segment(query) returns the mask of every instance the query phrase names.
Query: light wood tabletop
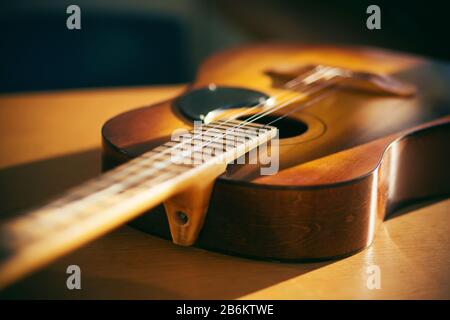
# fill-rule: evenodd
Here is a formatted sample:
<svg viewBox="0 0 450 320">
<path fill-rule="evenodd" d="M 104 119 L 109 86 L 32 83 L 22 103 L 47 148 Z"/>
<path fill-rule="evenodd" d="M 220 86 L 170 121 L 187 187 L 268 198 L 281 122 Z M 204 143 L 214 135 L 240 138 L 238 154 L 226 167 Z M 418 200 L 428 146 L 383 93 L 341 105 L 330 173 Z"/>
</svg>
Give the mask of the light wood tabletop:
<svg viewBox="0 0 450 320">
<path fill-rule="evenodd" d="M 67 256 L 0 293 L 0 298 L 123 299 L 450 299 L 450 200 L 447 199 L 403 211 L 392 216 L 383 224 L 372 247 L 352 256 L 339 260 L 311 263 L 285 263 L 254 260 L 225 255 L 192 247 L 179 247 L 166 240 L 143 233 L 128 226 L 124 226 Z M 172 97 L 183 90 L 182 86 L 78 90 L 55 92 L 9 94 L 0 96 L 0 219 L 9 217 L 100 173 L 101 126 L 108 118 L 124 111 Z M 66 270 L 69 265 L 77 265 L 81 267 L 82 290 L 68 290 L 66 286 Z M 377 289 L 369 288 L 371 266 L 379 266 L 381 287 Z"/>
</svg>

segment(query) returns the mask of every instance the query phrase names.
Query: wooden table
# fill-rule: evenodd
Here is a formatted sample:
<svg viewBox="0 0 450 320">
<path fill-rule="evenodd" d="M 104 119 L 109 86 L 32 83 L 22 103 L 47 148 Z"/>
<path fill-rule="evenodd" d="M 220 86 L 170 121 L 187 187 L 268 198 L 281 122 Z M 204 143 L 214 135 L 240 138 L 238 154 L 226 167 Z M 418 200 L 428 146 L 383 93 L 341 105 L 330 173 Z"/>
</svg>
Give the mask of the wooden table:
<svg viewBox="0 0 450 320">
<path fill-rule="evenodd" d="M 0 298 L 70 298 L 205 299 L 409 299 L 450 299 L 450 199 L 395 215 L 385 222 L 374 243 L 370 248 L 346 259 L 316 263 L 279 263 L 244 259 L 193 248 L 178 247 L 165 240 L 151 236 L 125 226 L 63 258 L 41 271 L 14 285 L 0 294 Z M 0 100 L 0 218 L 10 216 L 68 188 L 100 173 L 100 130 L 102 123 L 112 116 L 126 110 L 168 98 L 180 92 L 184 88 L 177 86 L 89 90 L 1 95 Z M 82 290 L 71 290 L 66 289 L 66 267 L 73 264 L 80 265 L 82 272 Z M 379 265 L 381 273 L 381 289 L 367 288 L 367 268 L 372 265 Z"/>
</svg>

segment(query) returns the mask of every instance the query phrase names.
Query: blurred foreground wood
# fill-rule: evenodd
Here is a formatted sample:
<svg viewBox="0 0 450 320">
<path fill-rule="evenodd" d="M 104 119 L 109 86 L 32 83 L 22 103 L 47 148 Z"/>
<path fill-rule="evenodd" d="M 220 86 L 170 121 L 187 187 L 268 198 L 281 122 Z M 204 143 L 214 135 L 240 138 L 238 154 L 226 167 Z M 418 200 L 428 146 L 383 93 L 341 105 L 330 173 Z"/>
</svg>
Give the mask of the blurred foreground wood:
<svg viewBox="0 0 450 320">
<path fill-rule="evenodd" d="M 437 203 L 425 205 L 396 214 L 384 223 L 373 245 L 368 249 L 346 259 L 314 263 L 282 263 L 252 260 L 224 255 L 195 248 L 178 247 L 165 240 L 154 237 L 125 226 L 92 243 L 0 293 L 0 299 L 16 298 L 153 299 L 272 299 L 450 299 L 450 215 L 450 200 L 443 200 Z M 108 118 L 123 111 L 171 97 L 182 90 L 182 86 L 89 90 L 0 95 L 0 219 L 10 216 L 68 188 L 100 173 L 100 128 Z M 79 265 L 82 271 L 82 290 L 67 290 L 66 285 L 66 267 L 73 264 Z M 381 272 L 381 288 L 373 290 L 367 288 L 367 267 L 378 264 Z"/>
</svg>

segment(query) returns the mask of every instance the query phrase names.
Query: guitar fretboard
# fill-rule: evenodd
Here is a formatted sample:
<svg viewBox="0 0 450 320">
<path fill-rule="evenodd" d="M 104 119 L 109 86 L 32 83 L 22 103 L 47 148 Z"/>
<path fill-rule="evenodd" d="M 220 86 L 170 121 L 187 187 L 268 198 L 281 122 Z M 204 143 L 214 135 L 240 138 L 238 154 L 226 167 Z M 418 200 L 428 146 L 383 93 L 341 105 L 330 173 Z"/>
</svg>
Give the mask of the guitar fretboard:
<svg viewBox="0 0 450 320">
<path fill-rule="evenodd" d="M 46 205 L 8 222 L 0 227 L 0 285 L 26 271 L 41 265 L 89 241 L 126 222 L 188 187 L 196 176 L 216 163 L 233 161 L 259 145 L 268 141 L 276 135 L 276 129 L 252 123 L 246 124 L 236 120 L 214 122 L 180 137 L 179 141 L 170 141 L 80 186 L 66 192 L 62 196 Z"/>
</svg>

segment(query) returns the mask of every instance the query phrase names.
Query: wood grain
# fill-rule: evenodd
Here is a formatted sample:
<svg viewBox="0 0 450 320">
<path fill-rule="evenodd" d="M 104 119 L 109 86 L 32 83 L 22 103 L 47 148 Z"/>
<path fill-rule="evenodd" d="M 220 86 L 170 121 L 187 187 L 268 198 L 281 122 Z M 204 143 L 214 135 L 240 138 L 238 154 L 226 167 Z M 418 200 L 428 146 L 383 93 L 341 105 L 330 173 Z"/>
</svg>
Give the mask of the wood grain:
<svg viewBox="0 0 450 320">
<path fill-rule="evenodd" d="M 163 202 L 168 209 L 168 216 L 173 242 L 185 246 L 192 245 L 196 240 L 204 221 L 214 180 L 225 171 L 227 163 L 235 160 L 276 135 L 277 128 L 253 124 L 242 126 L 237 130 L 231 131 L 240 121 L 230 122 L 216 121 L 194 133 L 201 140 L 182 145 L 182 142 L 169 141 L 121 166 L 64 193 L 39 208 L 29 210 L 17 218 L 8 220 L 0 226 L 0 289 L 12 283 L 27 274 L 43 266 L 85 244 L 130 221 L 149 209 Z M 212 140 L 223 139 L 224 144 L 218 144 L 217 148 L 203 147 L 204 141 L 200 138 Z M 173 163 L 172 152 L 181 159 L 181 163 Z M 184 222 L 178 217 L 180 211 L 188 219 Z M 190 152 L 189 157 L 181 156 L 183 149 Z M 214 127 L 215 133 L 206 131 Z M 193 130 L 189 135 L 194 136 Z"/>
<path fill-rule="evenodd" d="M 44 270 L 0 293 L 1 299 L 16 298 L 144 298 L 156 299 L 199 298 L 211 299 L 227 298 L 346 299 L 374 298 L 379 299 L 450 299 L 450 277 L 448 271 L 450 260 L 449 218 L 450 199 L 393 216 L 383 224 L 372 246 L 356 255 L 341 260 L 316 263 L 275 263 L 232 257 L 195 248 L 181 248 L 168 241 L 148 235 L 125 226 L 94 242 L 53 264 Z M 100 127 L 106 119 L 122 111 L 168 98 L 180 92 L 181 87 L 163 87 L 159 88 L 135 88 L 108 90 L 92 90 L 6 95 L 0 96 L 0 141 L 1 165 L 0 170 L 1 216 L 12 215 L 90 177 L 100 173 Z M 65 288 L 66 269 L 69 264 L 78 264 L 82 269 L 82 291 L 70 291 Z M 372 264 L 380 265 L 382 275 L 381 290 L 369 290 L 366 286 L 366 267 Z M 83 134 L 83 139 L 66 139 L 62 137 Z"/>
<path fill-rule="evenodd" d="M 213 85 L 250 88 L 281 102 L 278 94 L 293 94 L 294 89 L 287 86 L 275 86 L 267 70 L 291 70 L 290 78 L 303 74 L 310 64 L 322 66 L 312 77 L 320 77 L 320 70 L 326 70 L 325 74 L 346 74 L 348 67 L 351 73 L 368 76 L 367 72 L 374 72 L 373 78 L 400 90 L 378 92 L 350 89 L 339 86 L 334 95 L 329 95 L 305 109 L 302 98 L 274 111 L 275 116 L 289 115 L 290 120 L 301 119 L 307 127 L 307 133 L 279 140 L 279 171 L 273 175 L 261 176 L 258 165 L 232 165 L 216 180 L 204 226 L 195 245 L 203 248 L 252 257 L 281 260 L 313 260 L 348 256 L 370 245 L 381 222 L 398 207 L 407 203 L 450 194 L 450 170 L 446 167 L 450 160 L 450 152 L 447 147 L 450 136 L 450 96 L 446 88 L 450 81 L 444 65 L 402 53 L 363 47 L 304 46 L 300 44 L 264 44 L 227 50 L 211 56 L 201 66 L 191 87 L 198 88 Z M 110 119 L 103 128 L 106 169 L 144 152 L 165 138 L 166 134 L 181 125 L 192 125 L 192 121 L 177 109 L 177 104 L 169 101 L 126 112 Z M 170 238 L 164 209 L 160 206 L 134 220 L 133 225 L 146 232 Z M 347 83 L 343 77 L 339 84 Z M 332 69 L 323 66 L 339 66 Z M 307 77 L 305 83 L 313 81 Z"/>
</svg>

